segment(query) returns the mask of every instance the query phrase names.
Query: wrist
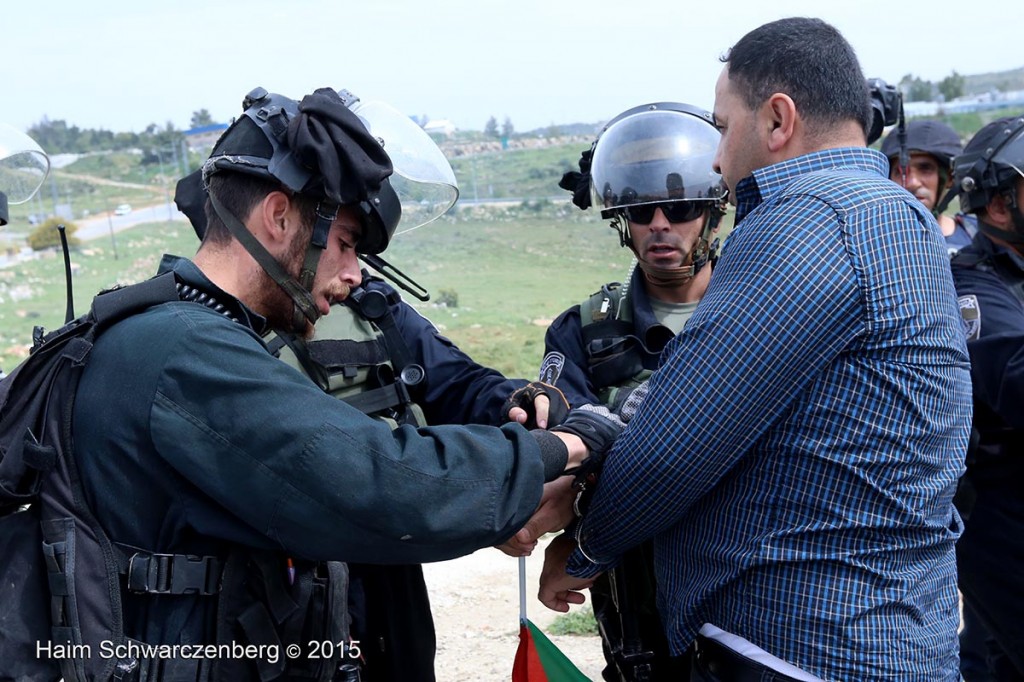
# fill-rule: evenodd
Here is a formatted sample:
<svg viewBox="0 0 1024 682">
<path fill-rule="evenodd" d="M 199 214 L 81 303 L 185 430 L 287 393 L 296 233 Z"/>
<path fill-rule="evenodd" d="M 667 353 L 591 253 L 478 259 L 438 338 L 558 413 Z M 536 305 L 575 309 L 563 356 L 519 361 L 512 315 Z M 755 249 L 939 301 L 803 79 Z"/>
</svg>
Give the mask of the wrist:
<svg viewBox="0 0 1024 682">
<path fill-rule="evenodd" d="M 567 452 L 567 457 L 565 469 L 574 469 L 580 466 L 589 455 L 589 451 L 581 438 L 577 435 L 564 432 L 550 432 L 555 436 L 562 441 L 566 448 Z"/>
<path fill-rule="evenodd" d="M 535 439 L 540 450 L 539 452 L 543 467 L 544 481 L 549 482 L 561 477 L 568 466 L 575 466 L 574 461 L 578 455 L 571 453 L 570 446 L 562 436 L 566 435 L 538 429 L 530 430 L 530 434 Z"/>
</svg>

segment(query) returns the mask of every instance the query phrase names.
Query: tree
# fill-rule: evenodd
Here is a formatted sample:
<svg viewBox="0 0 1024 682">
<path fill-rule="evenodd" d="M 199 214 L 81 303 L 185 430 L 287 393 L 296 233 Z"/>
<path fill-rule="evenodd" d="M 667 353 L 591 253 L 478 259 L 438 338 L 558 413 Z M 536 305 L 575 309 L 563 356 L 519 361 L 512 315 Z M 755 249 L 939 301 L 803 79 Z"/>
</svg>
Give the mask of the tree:
<svg viewBox="0 0 1024 682">
<path fill-rule="evenodd" d="M 514 128 L 512 123 L 510 117 L 506 116 L 504 122 L 502 126 L 502 137 L 507 139 L 512 137 L 514 133 Z"/>
<path fill-rule="evenodd" d="M 932 99 L 934 86 L 931 82 L 922 79 L 911 74 L 907 74 L 899 81 L 899 88 L 903 93 L 907 102 L 922 101 L 928 101 Z"/>
<path fill-rule="evenodd" d="M 963 95 L 965 88 L 965 77 L 954 70 L 951 74 L 938 83 L 938 91 L 942 94 L 947 102 Z"/>
<path fill-rule="evenodd" d="M 190 122 L 190 128 L 196 128 L 213 124 L 214 122 L 210 113 L 206 108 L 204 108 L 193 112 Z"/>
<path fill-rule="evenodd" d="M 55 217 L 46 220 L 32 231 L 26 238 L 28 244 L 35 252 L 60 245 L 60 238 L 57 226 L 63 224 L 66 229 L 66 234 L 69 247 L 79 246 L 81 242 L 73 233 L 78 229 L 75 224 L 60 218 Z"/>
<path fill-rule="evenodd" d="M 496 119 L 493 115 L 488 120 L 485 126 L 484 131 L 484 135 L 491 137 L 499 137 L 498 124 Z"/>
</svg>

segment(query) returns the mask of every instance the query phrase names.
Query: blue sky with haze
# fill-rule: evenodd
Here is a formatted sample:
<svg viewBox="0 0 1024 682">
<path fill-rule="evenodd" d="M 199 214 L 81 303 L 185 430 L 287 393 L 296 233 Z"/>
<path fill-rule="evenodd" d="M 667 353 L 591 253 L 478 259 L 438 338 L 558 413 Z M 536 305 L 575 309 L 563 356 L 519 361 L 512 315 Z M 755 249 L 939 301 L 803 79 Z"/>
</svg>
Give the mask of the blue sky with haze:
<svg viewBox="0 0 1024 682">
<path fill-rule="evenodd" d="M 674 0 L 528 0 L 497 2 L 490 0 L 184 0 L 156 3 L 139 0 L 105 0 L 99 3 L 53 0 L 46 2 L 11 2 L 3 9 L 4 107 L 0 119 L 22 130 L 45 117 L 86 128 L 141 131 L 150 123 L 187 128 L 192 112 L 206 107 L 216 120 L 226 122 L 238 113 L 243 95 L 256 85 L 297 98 L 320 86 L 345 87 L 366 99 L 382 99 L 409 115 L 449 119 L 462 129 L 481 129 L 492 114 L 502 123 L 507 115 L 519 131 L 562 123 L 603 121 L 636 104 L 660 100 L 682 101 L 711 109 L 720 55 L 747 31 L 770 20 L 793 15 L 819 16 L 837 26 L 857 50 L 866 75 L 895 83 L 907 72 L 936 82 L 955 69 L 961 73 L 980 73 L 1024 67 L 1020 36 L 1024 10 L 1013 0 L 977 3 L 991 19 L 971 37 L 956 37 L 968 24 L 979 25 L 982 19 L 962 20 L 964 3 L 869 0 L 854 2 L 735 0 L 729 3 Z"/>
</svg>

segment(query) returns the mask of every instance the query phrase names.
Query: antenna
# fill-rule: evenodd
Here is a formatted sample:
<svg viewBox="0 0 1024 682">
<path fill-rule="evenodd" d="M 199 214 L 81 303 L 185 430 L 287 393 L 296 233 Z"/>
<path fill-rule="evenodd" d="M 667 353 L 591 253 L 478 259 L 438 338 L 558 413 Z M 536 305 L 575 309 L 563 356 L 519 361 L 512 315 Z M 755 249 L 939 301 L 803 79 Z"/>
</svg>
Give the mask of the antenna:
<svg viewBox="0 0 1024 682">
<path fill-rule="evenodd" d="M 65 269 L 66 287 L 66 308 L 65 325 L 75 319 L 74 311 L 73 292 L 72 274 L 68 242 L 66 234 L 66 229 L 65 225 L 61 224 L 57 227 L 59 233 L 63 255 Z"/>
</svg>

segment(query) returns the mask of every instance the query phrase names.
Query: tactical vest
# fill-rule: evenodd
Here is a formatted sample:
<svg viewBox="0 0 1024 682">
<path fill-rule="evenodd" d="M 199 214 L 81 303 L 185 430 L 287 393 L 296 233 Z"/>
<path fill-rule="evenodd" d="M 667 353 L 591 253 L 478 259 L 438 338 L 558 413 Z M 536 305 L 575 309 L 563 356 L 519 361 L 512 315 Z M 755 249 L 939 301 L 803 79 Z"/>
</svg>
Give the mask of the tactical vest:
<svg viewBox="0 0 1024 682">
<path fill-rule="evenodd" d="M 356 289 L 345 304 L 334 306 L 330 314 L 317 321 L 316 338 L 305 343 L 286 335 L 275 336 L 268 342 L 271 352 L 290 365 L 304 372 L 326 392 L 368 415 L 385 421 L 393 428 L 403 424 L 426 426 L 424 413 L 410 392 L 424 380 L 424 370 L 410 359 L 406 345 L 395 325 L 391 307 L 397 300 L 397 294 L 392 291 L 386 294 L 378 290 Z"/>
<path fill-rule="evenodd" d="M 591 380 L 596 389 L 601 404 L 613 405 L 620 390 L 634 388 L 642 383 L 653 373 L 644 367 L 646 351 L 634 328 L 632 317 L 632 299 L 621 283 L 613 282 L 605 285 L 580 304 L 581 332 Z"/>
<path fill-rule="evenodd" d="M 400 425 L 426 426 L 426 418 L 414 395 L 425 376 L 423 368 L 414 362 L 394 319 L 392 308 L 400 299 L 393 289 L 377 286 L 368 290 L 361 287 L 354 289 L 344 304 L 332 307 L 331 313 L 318 321 L 315 338 L 310 342 L 284 336 L 273 337 L 268 343 L 273 353 L 314 380 L 326 392 L 395 429 Z M 417 565 L 395 565 L 384 567 L 353 563 L 350 567 L 352 592 L 349 605 L 354 636 L 359 638 L 365 672 L 372 680 L 399 680 L 422 674 L 424 668 L 433 664 L 434 642 L 429 600 L 421 568 Z M 426 634 L 417 627 L 431 628 Z"/>
</svg>

